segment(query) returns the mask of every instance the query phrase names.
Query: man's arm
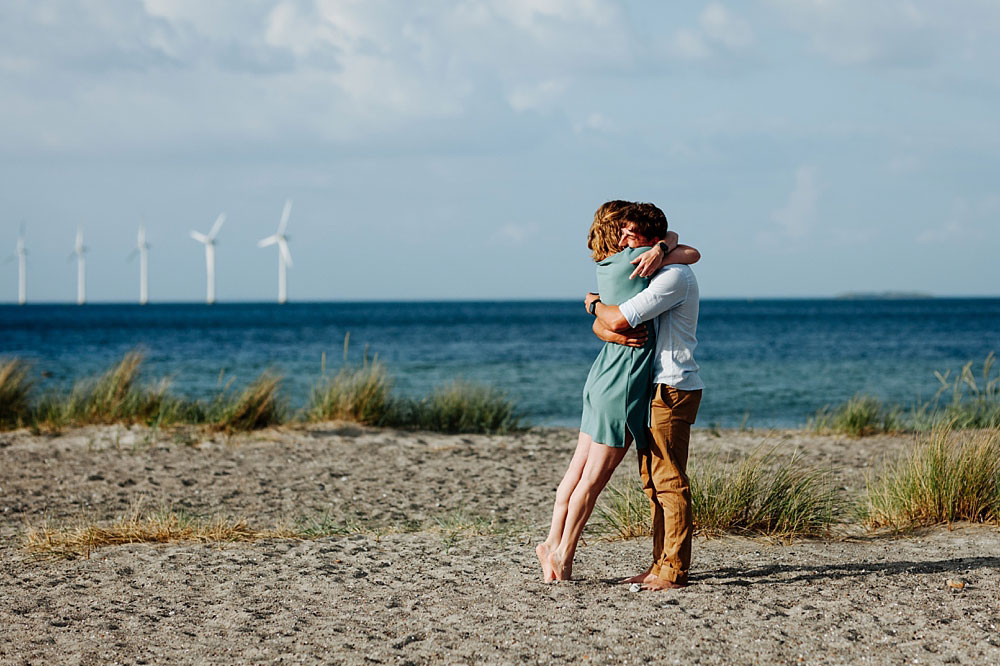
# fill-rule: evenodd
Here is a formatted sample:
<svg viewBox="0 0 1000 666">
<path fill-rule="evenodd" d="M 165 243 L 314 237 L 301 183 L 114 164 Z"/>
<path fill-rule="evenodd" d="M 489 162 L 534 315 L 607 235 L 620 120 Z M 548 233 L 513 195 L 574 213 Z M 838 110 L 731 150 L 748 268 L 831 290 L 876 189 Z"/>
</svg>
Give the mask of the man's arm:
<svg viewBox="0 0 1000 666">
<path fill-rule="evenodd" d="M 598 322 L 603 328 L 615 333 L 622 333 L 632 327 L 621 313 L 620 308 L 616 305 L 607 305 L 601 302 L 598 294 L 590 292 L 585 298 L 585 306 L 590 313 L 593 304 L 593 312 Z"/>
<path fill-rule="evenodd" d="M 592 328 L 595 335 L 603 341 L 631 347 L 642 347 L 645 343 L 649 333 L 644 325 L 637 328 L 631 328 L 621 333 L 616 332 L 606 328 L 602 324 L 599 319 L 595 319 Z"/>
</svg>

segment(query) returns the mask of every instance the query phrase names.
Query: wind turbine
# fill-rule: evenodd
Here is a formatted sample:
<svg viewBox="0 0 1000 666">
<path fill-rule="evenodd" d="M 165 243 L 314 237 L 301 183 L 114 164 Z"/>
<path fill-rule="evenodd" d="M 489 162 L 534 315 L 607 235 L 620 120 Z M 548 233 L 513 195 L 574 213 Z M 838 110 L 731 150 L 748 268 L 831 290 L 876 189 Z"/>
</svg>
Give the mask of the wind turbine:
<svg viewBox="0 0 1000 666">
<path fill-rule="evenodd" d="M 206 304 L 213 304 L 215 301 L 215 239 L 226 218 L 226 214 L 223 212 L 218 217 L 210 231 L 207 235 L 194 231 L 190 232 L 191 237 L 205 245 L 206 261 L 207 287 L 207 293 Z"/>
<path fill-rule="evenodd" d="M 24 240 L 24 225 L 22 224 L 20 228 L 16 249 L 16 255 L 18 262 L 18 305 L 24 305 L 26 301 L 26 252 Z"/>
<path fill-rule="evenodd" d="M 148 252 L 149 246 L 146 241 L 145 226 L 140 224 L 138 234 L 137 247 L 130 252 L 129 259 L 138 254 L 140 258 L 140 305 L 145 305 L 148 301 Z"/>
<path fill-rule="evenodd" d="M 258 247 L 264 247 L 277 244 L 279 249 L 278 258 L 278 303 L 283 304 L 287 301 L 286 278 L 287 268 L 292 266 L 292 260 L 287 242 L 288 238 L 285 233 L 292 205 L 292 201 L 288 199 L 285 203 L 281 219 L 276 233 L 258 242 Z"/>
<path fill-rule="evenodd" d="M 77 305 L 85 305 L 86 281 L 85 253 L 88 249 L 83 244 L 83 232 L 82 225 L 78 227 L 74 252 L 69 255 L 70 261 L 75 253 L 77 260 L 78 270 L 77 299 Z"/>
</svg>

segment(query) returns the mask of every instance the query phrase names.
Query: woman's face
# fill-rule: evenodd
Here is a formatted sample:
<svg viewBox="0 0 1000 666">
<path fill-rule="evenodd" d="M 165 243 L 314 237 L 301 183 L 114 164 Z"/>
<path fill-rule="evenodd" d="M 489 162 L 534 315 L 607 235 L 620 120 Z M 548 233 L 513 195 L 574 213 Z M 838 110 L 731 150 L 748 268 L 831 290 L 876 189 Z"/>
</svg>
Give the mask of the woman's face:
<svg viewBox="0 0 1000 666">
<path fill-rule="evenodd" d="M 654 244 L 654 241 L 634 230 L 635 226 L 634 222 L 627 222 L 622 228 L 619 243 L 619 247 L 623 248 L 627 247 L 632 248 L 651 246 Z"/>
</svg>

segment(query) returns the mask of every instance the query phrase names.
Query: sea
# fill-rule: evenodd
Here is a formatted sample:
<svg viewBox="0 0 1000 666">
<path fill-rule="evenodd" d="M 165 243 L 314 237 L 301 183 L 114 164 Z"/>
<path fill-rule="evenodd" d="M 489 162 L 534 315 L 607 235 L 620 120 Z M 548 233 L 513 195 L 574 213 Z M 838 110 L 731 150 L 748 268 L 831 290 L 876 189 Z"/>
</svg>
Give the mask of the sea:
<svg viewBox="0 0 1000 666">
<path fill-rule="evenodd" d="M 503 389 L 517 404 L 528 424 L 574 426 L 579 424 L 582 389 L 590 366 L 602 344 L 591 334 L 591 321 L 580 301 L 402 302 L 175 304 L 0 305 L 0 357 L 18 357 L 31 362 L 39 390 L 65 390 L 78 380 L 100 373 L 132 349 L 145 353 L 144 378 L 151 383 L 167 377 L 175 394 L 208 399 L 222 390 L 237 391 L 269 368 L 284 376 L 283 394 L 292 409 L 306 405 L 310 390 L 323 376 L 376 357 L 385 364 L 399 393 L 418 397 L 459 379 Z M 936 372 L 951 381 L 968 361 L 979 374 L 989 353 L 1000 352 L 1000 298 L 929 298 L 915 299 L 703 299 L 695 354 L 706 387 L 698 419 L 699 427 L 802 427 L 819 410 L 862 393 L 905 407 L 933 399 L 942 383 Z"/>
</svg>

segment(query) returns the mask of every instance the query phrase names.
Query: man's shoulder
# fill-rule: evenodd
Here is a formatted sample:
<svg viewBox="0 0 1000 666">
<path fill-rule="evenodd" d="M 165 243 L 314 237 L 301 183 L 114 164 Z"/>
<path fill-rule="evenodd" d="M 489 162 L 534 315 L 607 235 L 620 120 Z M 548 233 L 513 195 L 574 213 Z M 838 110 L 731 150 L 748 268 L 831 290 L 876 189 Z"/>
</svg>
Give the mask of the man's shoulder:
<svg viewBox="0 0 1000 666">
<path fill-rule="evenodd" d="M 690 265 L 684 264 L 670 264 L 663 267 L 651 276 L 651 281 L 664 282 L 673 282 L 687 280 L 694 278 L 694 273 Z"/>
</svg>

